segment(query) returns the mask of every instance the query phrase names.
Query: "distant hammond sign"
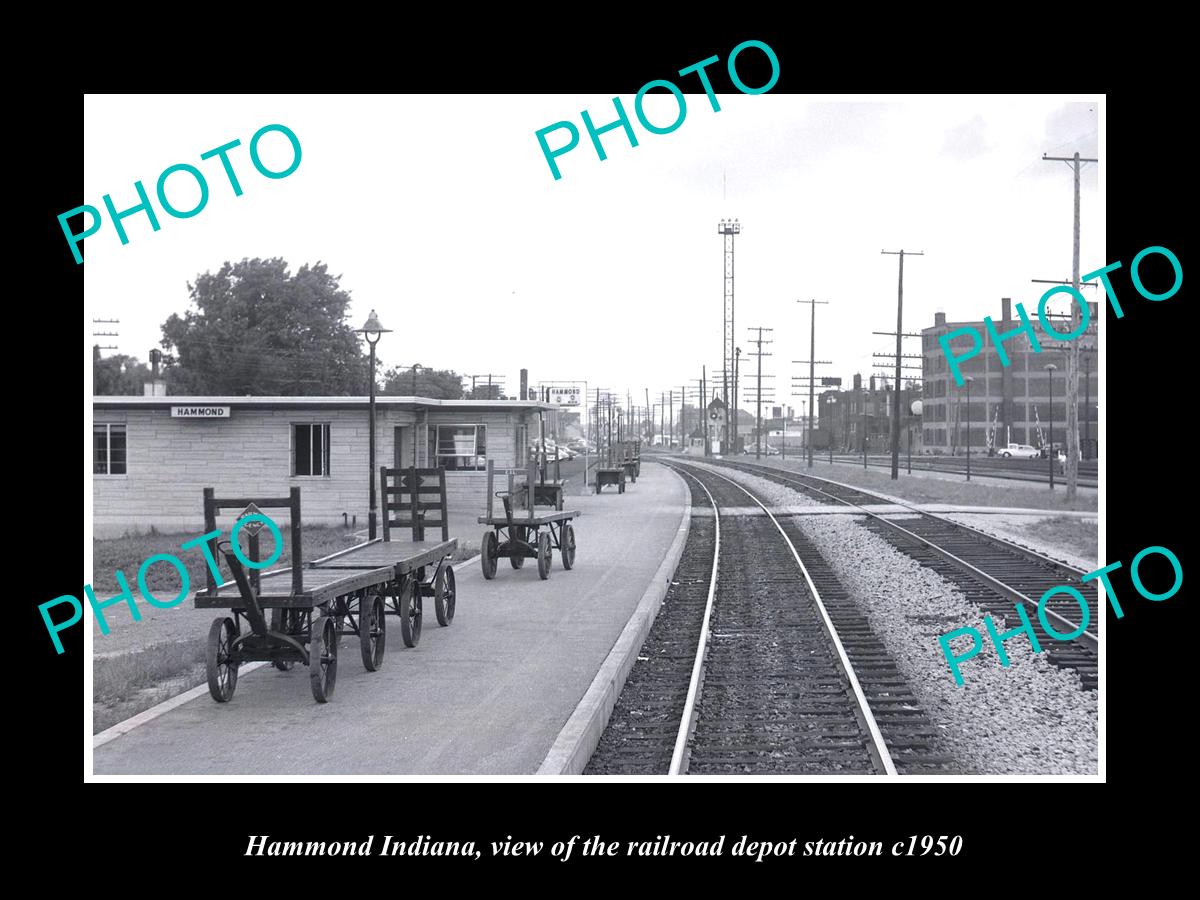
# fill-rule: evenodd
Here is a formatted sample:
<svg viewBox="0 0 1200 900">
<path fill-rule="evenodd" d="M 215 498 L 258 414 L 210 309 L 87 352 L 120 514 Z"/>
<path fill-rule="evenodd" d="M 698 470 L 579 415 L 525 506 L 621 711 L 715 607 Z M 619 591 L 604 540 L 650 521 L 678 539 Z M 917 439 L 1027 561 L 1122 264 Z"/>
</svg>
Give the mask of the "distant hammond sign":
<svg viewBox="0 0 1200 900">
<path fill-rule="evenodd" d="M 172 418 L 200 418 L 217 419 L 230 417 L 230 406 L 171 406 L 171 414 Z"/>
<path fill-rule="evenodd" d="M 547 387 L 548 402 L 563 406 L 581 406 L 581 389 L 578 387 Z"/>
</svg>

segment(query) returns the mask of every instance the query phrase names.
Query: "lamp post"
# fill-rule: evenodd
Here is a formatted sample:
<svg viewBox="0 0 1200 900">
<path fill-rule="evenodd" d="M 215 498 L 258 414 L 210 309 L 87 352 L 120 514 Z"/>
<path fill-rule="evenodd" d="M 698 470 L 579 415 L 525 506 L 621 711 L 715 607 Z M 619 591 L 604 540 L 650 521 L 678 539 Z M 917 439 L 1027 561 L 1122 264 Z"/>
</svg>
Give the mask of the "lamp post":
<svg viewBox="0 0 1200 900">
<path fill-rule="evenodd" d="M 1053 438 L 1053 374 L 1057 367 L 1053 364 L 1047 364 L 1044 368 L 1048 372 L 1049 380 L 1049 434 L 1047 455 L 1049 460 L 1049 486 L 1052 491 L 1054 488 L 1054 451 L 1053 447 L 1054 443 Z"/>
<path fill-rule="evenodd" d="M 374 540 L 377 536 L 377 498 L 375 477 L 376 453 L 376 387 L 375 382 L 376 346 L 382 334 L 391 330 L 382 327 L 373 308 L 367 321 L 359 331 L 363 335 L 369 346 L 369 510 L 368 520 L 369 539 Z"/>
<path fill-rule="evenodd" d="M 418 463 L 418 432 L 416 416 L 416 407 L 414 403 L 413 442 L 413 455 L 412 464 L 415 468 Z M 414 399 L 417 394 L 417 373 L 421 366 L 420 364 L 412 364 L 412 385 L 411 392 Z"/>
<path fill-rule="evenodd" d="M 970 388 L 974 377 L 969 375 L 965 377 L 967 393 L 966 414 L 967 425 L 966 430 L 966 480 L 970 482 L 971 474 L 970 470 L 971 454 L 971 418 L 970 395 Z"/>
<path fill-rule="evenodd" d="M 907 473 L 911 475 L 911 436 L 912 424 L 910 420 L 908 427 L 908 443 L 907 466 Z M 915 416 L 921 416 L 923 411 L 923 404 L 921 400 L 916 400 L 911 402 L 910 409 L 911 413 Z"/>
<path fill-rule="evenodd" d="M 829 396 L 829 402 L 830 431 L 829 434 L 829 461 L 832 466 L 833 463 L 833 446 L 834 424 L 834 406 L 837 398 L 834 396 Z"/>
</svg>

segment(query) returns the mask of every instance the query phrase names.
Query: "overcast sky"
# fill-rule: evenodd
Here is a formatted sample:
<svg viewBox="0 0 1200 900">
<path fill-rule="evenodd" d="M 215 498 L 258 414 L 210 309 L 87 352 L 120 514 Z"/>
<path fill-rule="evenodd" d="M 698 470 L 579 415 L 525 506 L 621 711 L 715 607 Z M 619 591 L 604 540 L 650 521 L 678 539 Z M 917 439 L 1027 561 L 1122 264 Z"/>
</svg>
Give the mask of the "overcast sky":
<svg viewBox="0 0 1200 900">
<path fill-rule="evenodd" d="M 905 264 L 905 331 L 920 331 L 943 309 L 951 320 L 998 317 L 1002 295 L 1023 302 L 1032 315 L 1041 292 L 1029 279 L 1071 277 L 1072 178 L 1068 165 L 1041 161 L 1041 154 L 1100 156 L 1100 104 L 1086 97 L 977 97 L 836 99 L 770 94 L 718 95 L 721 111 L 713 112 L 704 94 L 688 95 L 687 119 L 670 135 L 651 135 L 636 122 L 632 96 L 622 96 L 640 144 L 632 149 L 620 128 L 602 136 L 609 159 L 598 161 L 579 115 L 587 109 L 598 126 L 614 119 L 611 95 L 419 96 L 88 96 L 85 105 L 85 202 L 102 209 L 105 192 L 121 210 L 137 203 L 133 182 L 139 178 L 152 198 L 158 174 L 173 163 L 190 163 L 206 174 L 211 192 L 207 208 L 191 219 L 173 219 L 157 208 L 162 230 L 154 233 L 141 213 L 124 221 L 131 241 L 123 247 L 109 221 L 85 244 L 85 347 L 113 340 L 92 337 L 92 318 L 120 319 L 118 349 L 145 361 L 168 315 L 188 308 L 187 282 L 231 259 L 282 256 L 293 268 L 323 260 L 351 294 L 356 327 L 374 307 L 390 333 L 378 347 L 385 365 L 417 363 L 467 373 L 504 372 L 511 392 L 524 365 L 532 380 L 577 379 L 643 398 L 721 366 L 723 257 L 717 222 L 735 216 L 743 226 L 736 250 L 736 331 L 744 354 L 750 351 L 749 325 L 775 329 L 763 373 L 773 373 L 781 400 L 808 353 L 808 297 L 831 302 L 817 311 L 817 357 L 834 361 L 824 375 L 871 374 L 872 353 L 890 350 L 889 339 L 870 335 L 895 326 L 897 260 L 880 249 L 925 251 Z M 302 142 L 303 162 L 287 179 L 269 180 L 256 173 L 247 154 L 251 134 L 271 122 L 289 126 Z M 1098 166 L 1088 165 L 1082 179 L 1082 272 L 1107 264 Z M 564 177 L 553 180 L 534 132 L 564 118 L 581 129 L 581 145 L 557 159 Z M 243 142 L 230 156 L 245 194 L 235 198 L 217 160 L 200 161 L 200 154 L 236 138 Z M 291 159 L 287 141 L 275 133 L 261 143 L 264 163 L 279 170 Z M 648 97 L 648 119 L 666 125 L 678 112 L 672 96 Z M 186 175 L 173 175 L 168 196 L 182 209 L 199 196 Z M 743 383 L 752 369 L 743 355 Z"/>
</svg>

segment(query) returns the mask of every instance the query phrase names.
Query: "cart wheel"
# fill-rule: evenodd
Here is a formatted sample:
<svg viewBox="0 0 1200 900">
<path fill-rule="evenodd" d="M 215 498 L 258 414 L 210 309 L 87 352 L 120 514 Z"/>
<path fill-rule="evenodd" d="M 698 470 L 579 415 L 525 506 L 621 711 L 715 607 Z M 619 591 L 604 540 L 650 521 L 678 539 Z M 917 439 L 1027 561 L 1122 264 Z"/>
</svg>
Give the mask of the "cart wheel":
<svg viewBox="0 0 1200 900">
<path fill-rule="evenodd" d="M 226 617 L 218 617 L 212 623 L 208 638 L 206 658 L 208 686 L 213 699 L 220 703 L 228 702 L 233 696 L 237 684 L 238 663 L 232 660 L 231 646 L 238 633 L 233 619 Z"/>
<path fill-rule="evenodd" d="M 422 606 L 422 599 L 415 579 L 409 578 L 401 593 L 400 616 L 402 638 L 406 647 L 412 648 L 418 644 L 421 632 Z"/>
<path fill-rule="evenodd" d="M 359 628 L 360 646 L 363 663 L 367 671 L 376 671 L 381 667 L 385 651 L 386 635 L 386 624 L 384 602 L 382 595 L 376 595 L 360 600 L 360 611 Z M 362 606 L 366 606 L 367 610 L 362 610 Z"/>
<path fill-rule="evenodd" d="M 550 537 L 548 533 L 544 532 L 540 534 L 538 541 L 538 553 L 537 560 L 539 577 L 543 580 L 548 579 L 550 573 L 552 558 L 552 552 L 551 548 Z"/>
<path fill-rule="evenodd" d="M 454 572 L 451 566 L 447 565 L 435 586 L 435 612 L 437 620 L 440 626 L 448 626 L 452 623 L 455 611 L 456 597 L 456 582 Z"/>
<path fill-rule="evenodd" d="M 563 568 L 568 571 L 573 568 L 576 550 L 575 536 L 573 526 L 569 523 L 565 523 L 560 536 L 562 546 L 560 551 Z"/>
<path fill-rule="evenodd" d="M 333 617 L 321 614 L 312 624 L 312 634 L 309 646 L 310 660 L 309 664 L 310 684 L 314 698 L 319 703 L 326 703 L 334 691 L 337 669 L 337 658 L 339 638 L 337 625 Z"/>
<path fill-rule="evenodd" d="M 518 555 L 514 552 L 509 558 L 511 567 L 515 570 L 521 569 L 525 563 L 525 559 L 524 555 Z M 512 530 L 513 536 L 513 540 L 522 541 L 527 541 L 527 534 L 525 528 L 518 528 L 514 527 Z M 510 549 L 513 542 L 510 539 Z"/>
<path fill-rule="evenodd" d="M 497 566 L 497 540 L 494 531 L 486 531 L 483 537 L 480 556 L 482 572 L 485 579 L 490 580 L 495 577 Z"/>
</svg>

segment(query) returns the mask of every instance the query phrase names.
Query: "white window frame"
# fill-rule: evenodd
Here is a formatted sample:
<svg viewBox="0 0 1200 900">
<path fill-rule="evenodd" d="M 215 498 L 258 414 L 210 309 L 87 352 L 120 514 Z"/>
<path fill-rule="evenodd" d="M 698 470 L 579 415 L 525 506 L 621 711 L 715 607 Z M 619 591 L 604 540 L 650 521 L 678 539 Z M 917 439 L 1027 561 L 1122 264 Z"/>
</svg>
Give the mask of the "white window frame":
<svg viewBox="0 0 1200 900">
<path fill-rule="evenodd" d="M 290 461 L 291 470 L 290 477 L 303 479 L 330 478 L 331 459 L 330 441 L 332 429 L 329 421 L 296 421 L 289 423 Z M 301 426 L 308 427 L 321 427 L 323 431 L 323 445 L 322 474 L 301 474 L 297 472 L 297 463 L 296 428 Z M 311 431 L 310 430 L 309 453 L 310 473 L 313 468 Z"/>
<path fill-rule="evenodd" d="M 128 473 L 128 455 L 129 451 L 127 422 L 94 422 L 93 437 L 93 478 L 126 478 Z M 124 430 L 126 440 L 125 455 L 125 471 L 121 473 L 112 473 L 112 430 L 114 426 Z M 94 437 L 95 427 L 105 427 L 105 472 L 101 473 L 95 472 Z"/>
<path fill-rule="evenodd" d="M 477 462 L 475 466 L 470 468 L 446 468 L 447 473 L 485 471 L 490 445 L 488 439 L 488 427 L 487 423 L 477 422 L 447 423 L 437 422 L 430 425 L 433 429 L 433 457 L 430 462 L 434 467 L 441 466 L 443 458 L 462 458 L 462 454 L 441 454 L 440 449 L 440 428 L 474 428 L 474 449 L 478 451 L 480 429 L 484 429 L 484 454 L 477 453 L 471 455 L 477 460 L 483 458 L 482 466 Z"/>
</svg>

